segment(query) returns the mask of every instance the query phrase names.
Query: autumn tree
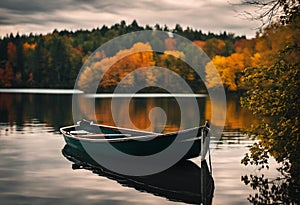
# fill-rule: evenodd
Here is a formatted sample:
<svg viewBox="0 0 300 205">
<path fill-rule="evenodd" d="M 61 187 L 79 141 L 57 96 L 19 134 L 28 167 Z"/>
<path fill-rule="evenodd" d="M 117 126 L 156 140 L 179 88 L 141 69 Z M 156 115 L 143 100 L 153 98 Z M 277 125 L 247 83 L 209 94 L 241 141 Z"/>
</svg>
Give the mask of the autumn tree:
<svg viewBox="0 0 300 205">
<path fill-rule="evenodd" d="M 32 84 L 34 87 L 43 86 L 43 82 L 47 82 L 45 74 L 46 74 L 47 65 L 47 61 L 46 59 L 47 55 L 46 54 L 47 52 L 45 46 L 45 39 L 42 37 L 41 37 L 37 40 L 37 44 L 32 54 L 32 57 L 30 66 L 31 72 L 33 76 L 33 80 Z"/>
<path fill-rule="evenodd" d="M 83 90 L 87 91 L 99 83 L 100 89 L 112 91 L 113 88 L 118 85 L 119 82 L 131 72 L 138 68 L 141 68 L 155 65 L 153 58 L 153 54 L 151 51 L 152 49 L 149 43 L 136 43 L 129 49 L 125 49 L 117 52 L 115 56 L 109 57 L 105 57 L 94 62 L 91 62 L 91 65 L 85 67 L 85 68 L 80 75 L 78 82 L 78 87 Z M 129 86 L 133 86 L 140 81 L 145 81 L 149 80 L 149 76 L 144 73 L 136 73 L 136 75 L 130 77 L 130 79 L 127 78 L 127 82 L 122 82 Z M 146 50 L 150 52 L 140 52 Z"/>
<path fill-rule="evenodd" d="M 249 66 L 247 62 L 247 57 L 242 53 L 233 53 L 233 54 L 227 57 L 223 56 L 215 56 L 206 66 L 206 80 L 208 87 L 212 88 L 220 86 L 221 82 L 227 90 L 228 91 L 237 91 L 239 88 L 239 84 L 242 73 L 245 68 L 245 67 Z M 217 81 L 219 80 L 218 76 L 220 76 L 222 81 L 222 82 Z M 217 72 L 213 69 L 216 68 Z"/>
<path fill-rule="evenodd" d="M 22 85 L 22 81 L 25 80 L 26 76 L 25 77 L 24 60 L 23 42 L 23 41 L 17 34 L 16 41 L 16 55 L 15 68 L 16 78 L 16 82 L 18 85 Z"/>
<path fill-rule="evenodd" d="M 226 45 L 224 41 L 219 39 L 214 38 L 210 38 L 212 39 L 207 40 L 204 46 L 203 45 L 203 49 L 210 58 L 212 58 L 217 55 L 222 55 L 224 56 L 226 52 L 225 49 L 226 48 L 225 45 Z"/>
<path fill-rule="evenodd" d="M 3 72 L 2 70 L 2 83 L 4 87 L 11 87 L 13 86 L 14 78 L 14 74 L 13 69 L 10 63 L 11 62 L 6 62 L 5 68 Z"/>
<path fill-rule="evenodd" d="M 262 35 L 267 39 L 269 34 L 274 36 L 278 33 L 281 38 L 278 38 L 276 44 L 276 51 L 271 55 L 275 58 L 266 64 L 262 61 L 255 66 L 245 70 L 244 83 L 248 84 L 249 89 L 241 101 L 243 106 L 251 110 L 260 121 L 250 132 L 256 135 L 259 141 L 254 144 L 250 149 L 250 154 L 247 153 L 242 161 L 245 165 L 250 164 L 254 164 L 261 167 L 268 166 L 268 160 L 270 155 L 274 157 L 276 161 L 282 164 L 281 171 L 284 182 L 277 186 L 269 186 L 268 180 L 261 177 L 244 177 L 243 180 L 246 184 L 251 184 L 259 188 L 260 194 L 250 197 L 250 201 L 256 204 L 278 203 L 287 204 L 298 204 L 300 200 L 299 197 L 300 177 L 300 136 L 299 119 L 300 103 L 298 94 L 300 87 L 299 75 L 300 67 L 300 44 L 299 34 L 300 24 L 299 11 L 300 6 L 298 0 L 282 0 L 278 1 L 246 1 L 262 7 L 267 8 L 266 12 L 260 14 L 259 18 L 268 17 L 270 21 L 273 19 L 274 15 L 278 13 L 280 17 L 281 23 L 275 26 L 270 24 Z M 272 42 L 265 42 L 261 45 L 257 46 L 257 51 L 264 47 L 269 47 L 268 51 L 273 50 Z M 261 187 L 258 180 L 263 180 L 265 187 Z M 274 195 L 265 197 L 265 193 Z M 280 35 L 283 30 L 286 35 Z M 270 197 L 275 201 L 269 201 Z"/>
</svg>

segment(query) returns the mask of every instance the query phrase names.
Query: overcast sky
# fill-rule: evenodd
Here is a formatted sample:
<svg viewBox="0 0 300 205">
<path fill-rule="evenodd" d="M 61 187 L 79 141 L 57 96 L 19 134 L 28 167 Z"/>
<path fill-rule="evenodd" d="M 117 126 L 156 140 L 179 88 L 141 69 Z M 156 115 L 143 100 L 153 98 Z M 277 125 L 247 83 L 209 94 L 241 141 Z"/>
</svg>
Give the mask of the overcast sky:
<svg viewBox="0 0 300 205">
<path fill-rule="evenodd" d="M 169 28 L 173 28 L 177 22 L 184 27 L 188 26 L 195 29 L 200 29 L 205 32 L 212 31 L 210 32 L 219 33 L 225 31 L 234 33 L 237 35 L 247 35 L 248 38 L 254 36 L 259 23 L 251 21 L 242 16 L 241 13 L 245 10 L 250 10 L 246 7 L 234 6 L 232 4 L 241 2 L 238 0 L 144 0 L 47 0 L 0 0 L 0 37 L 10 33 L 28 34 L 31 32 L 34 34 L 47 33 L 51 32 L 55 29 L 64 30 L 90 29 L 100 27 L 104 24 L 109 26 L 124 20 L 129 24 L 136 18 L 138 24 L 143 26 L 147 24 L 153 26 L 157 23 L 162 26 L 166 24 Z"/>
</svg>

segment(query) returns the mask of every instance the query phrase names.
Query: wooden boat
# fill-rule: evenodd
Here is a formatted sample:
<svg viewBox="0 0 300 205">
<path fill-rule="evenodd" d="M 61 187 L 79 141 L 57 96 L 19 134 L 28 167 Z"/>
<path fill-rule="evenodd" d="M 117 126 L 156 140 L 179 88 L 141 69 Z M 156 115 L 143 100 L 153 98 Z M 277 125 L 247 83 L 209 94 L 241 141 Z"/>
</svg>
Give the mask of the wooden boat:
<svg viewBox="0 0 300 205">
<path fill-rule="evenodd" d="M 127 154 L 138 156 L 146 156 L 158 153 L 162 151 L 172 144 L 177 136 L 181 137 L 174 142 L 177 146 L 181 146 L 185 143 L 192 143 L 190 148 L 182 158 L 182 160 L 196 157 L 200 155 L 200 153 L 205 156 L 208 149 L 209 137 L 209 127 L 207 122 L 206 125 L 170 133 L 165 134 L 150 132 L 136 130 L 111 126 L 95 124 L 92 122 L 83 120 L 74 125 L 60 128 L 60 131 L 63 135 L 66 143 L 72 147 L 84 151 L 85 149 L 83 145 L 91 144 L 92 146 L 97 148 L 97 153 L 106 156 L 108 155 L 107 150 L 107 145 L 108 143 L 120 151 Z M 201 146 L 203 148 L 201 153 Z"/>
<path fill-rule="evenodd" d="M 129 176 L 113 172 L 100 165 L 95 161 L 85 152 L 65 144 L 62 153 L 69 161 L 73 162 L 72 167 L 74 170 L 81 169 L 89 170 L 98 175 L 116 181 L 126 187 L 130 187 L 142 192 L 146 192 L 156 196 L 163 197 L 171 201 L 182 202 L 190 204 L 212 204 L 212 200 L 214 191 L 214 181 L 209 171 L 208 166 L 205 160 L 201 162 L 201 169 L 199 166 L 188 160 L 181 161 L 164 171 L 156 174 L 145 176 Z"/>
</svg>

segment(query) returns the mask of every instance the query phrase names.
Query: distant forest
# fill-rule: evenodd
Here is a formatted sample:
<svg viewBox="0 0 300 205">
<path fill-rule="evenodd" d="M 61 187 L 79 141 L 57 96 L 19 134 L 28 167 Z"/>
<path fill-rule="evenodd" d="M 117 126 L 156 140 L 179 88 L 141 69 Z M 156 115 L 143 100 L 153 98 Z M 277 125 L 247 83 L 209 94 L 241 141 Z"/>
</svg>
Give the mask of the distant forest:
<svg viewBox="0 0 300 205">
<path fill-rule="evenodd" d="M 253 39 L 246 39 L 246 36 L 236 36 L 232 33 L 223 32 L 219 34 L 215 34 L 210 32 L 204 33 L 200 30 L 196 30 L 189 27 L 184 29 L 178 24 L 172 29 L 166 26 L 161 26 L 157 24 L 153 27 L 147 26 L 140 26 L 135 20 L 128 26 L 124 20 L 109 27 L 104 24 L 101 28 L 97 28 L 90 30 L 66 31 L 68 30 L 59 31 L 55 30 L 51 33 L 44 35 L 29 35 L 11 34 L 0 39 L 0 87 L 11 87 L 18 88 L 22 87 L 35 88 L 73 88 L 78 72 L 83 64 L 93 51 L 106 42 L 120 35 L 136 31 L 149 30 L 161 30 L 175 33 L 192 41 L 204 50 L 211 59 L 220 74 L 227 91 L 235 91 L 245 89 L 239 82 L 245 67 L 253 66 L 261 61 L 270 59 L 272 55 L 267 54 L 278 48 L 269 45 L 273 43 L 271 28 L 262 34 Z M 195 73 L 188 74 L 186 65 L 175 63 L 168 57 L 164 57 L 154 54 L 151 58 L 156 66 L 162 66 L 170 67 L 182 76 L 186 76 L 186 80 L 195 88 L 202 83 Z M 206 76 L 207 85 L 211 87 L 218 86 L 218 82 L 215 82 L 214 74 L 210 72 L 210 64 L 206 66 Z M 111 78 L 107 77 L 108 82 L 101 82 L 100 87 L 105 91 L 109 92 L 113 91 L 116 82 L 111 82 Z M 162 42 L 165 51 L 172 51 L 173 49 L 171 38 Z M 115 51 L 123 50 L 122 45 L 115 45 Z M 105 57 L 111 57 L 111 54 L 105 52 Z M 129 65 L 135 67 L 139 65 L 134 65 Z"/>
</svg>

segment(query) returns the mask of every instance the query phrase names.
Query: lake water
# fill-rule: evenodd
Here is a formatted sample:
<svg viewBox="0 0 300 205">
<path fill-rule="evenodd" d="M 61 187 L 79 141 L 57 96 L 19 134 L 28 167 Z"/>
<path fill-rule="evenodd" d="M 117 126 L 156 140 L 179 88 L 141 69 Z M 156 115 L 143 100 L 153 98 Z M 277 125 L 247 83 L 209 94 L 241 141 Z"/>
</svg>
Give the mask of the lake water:
<svg viewBox="0 0 300 205">
<path fill-rule="evenodd" d="M 1 204 L 103 204 L 107 205 L 136 204 L 187 204 L 174 199 L 158 195 L 142 188 L 137 188 L 126 183 L 108 176 L 102 176 L 88 169 L 75 169 L 73 163 L 66 158 L 62 153 L 65 143 L 59 131 L 60 127 L 73 124 L 72 111 L 72 95 L 70 91 L 63 92 L 47 91 L 37 93 L 22 92 L 7 93 L 2 90 L 0 94 L 0 198 Z M 248 150 L 248 148 L 254 141 L 243 135 L 235 135 L 240 129 L 249 127 L 251 123 L 257 123 L 250 113 L 240 107 L 236 97 L 229 97 L 227 107 L 227 118 L 225 126 L 224 135 L 221 140 L 212 142 L 216 144 L 211 151 L 213 177 L 215 185 L 213 204 L 250 204 L 246 197 L 255 192 L 241 181 L 241 176 L 258 172 L 255 168 L 246 166 L 240 164 L 241 159 Z M 175 99 L 167 96 L 160 97 L 150 96 L 143 96 L 132 100 L 129 107 L 131 120 L 138 129 L 167 132 L 178 130 L 180 125 L 180 116 Z M 97 121 L 104 124 L 114 125 L 114 121 L 108 108 L 111 101 L 110 96 L 102 97 L 98 96 L 95 100 Z M 209 109 L 210 103 L 208 98 L 201 96 L 197 96 L 201 120 L 209 118 L 210 113 Z M 166 112 L 166 126 L 162 126 L 160 119 L 153 119 L 152 124 L 147 116 L 149 111 L 155 107 L 160 107 Z M 276 176 L 274 161 L 274 167 L 264 173 L 269 176 Z M 120 123 L 124 126 L 132 126 L 127 121 L 120 119 Z M 119 110 L 121 119 L 125 108 L 120 105 Z M 174 182 L 184 176 L 179 174 L 174 178 Z M 89 107 L 87 103 L 82 109 L 88 111 Z M 192 163 L 199 164 L 199 159 L 194 159 Z M 183 127 L 188 128 L 190 123 L 185 122 Z"/>
</svg>

